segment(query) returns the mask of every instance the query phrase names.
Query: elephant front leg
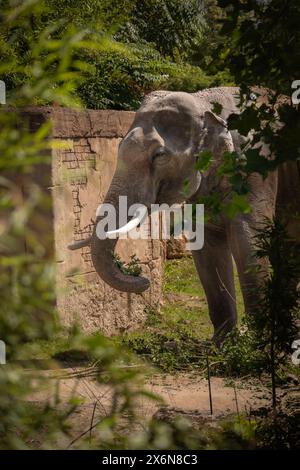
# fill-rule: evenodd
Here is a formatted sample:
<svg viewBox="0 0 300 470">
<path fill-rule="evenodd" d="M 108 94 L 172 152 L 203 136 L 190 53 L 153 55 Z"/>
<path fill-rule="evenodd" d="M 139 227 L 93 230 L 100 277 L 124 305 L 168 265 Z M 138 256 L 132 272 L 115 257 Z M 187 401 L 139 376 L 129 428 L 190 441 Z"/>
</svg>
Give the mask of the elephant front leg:
<svg viewBox="0 0 300 470">
<path fill-rule="evenodd" d="M 246 314 L 255 314 L 259 308 L 260 288 L 268 271 L 268 265 L 265 260 L 258 260 L 255 253 L 255 231 L 252 227 L 254 226 L 254 222 L 251 217 L 243 216 L 238 216 L 232 223 L 230 231 L 230 235 L 231 249 L 237 269 L 244 302 L 245 310 Z"/>
<path fill-rule="evenodd" d="M 237 319 L 237 314 L 234 281 L 232 257 L 229 246 L 225 229 L 218 226 L 205 226 L 205 232 L 204 247 L 200 250 L 192 252 L 195 264 L 207 298 L 210 317 L 214 327 L 214 339 L 217 344 L 221 344 L 226 334 L 236 327 Z"/>
</svg>

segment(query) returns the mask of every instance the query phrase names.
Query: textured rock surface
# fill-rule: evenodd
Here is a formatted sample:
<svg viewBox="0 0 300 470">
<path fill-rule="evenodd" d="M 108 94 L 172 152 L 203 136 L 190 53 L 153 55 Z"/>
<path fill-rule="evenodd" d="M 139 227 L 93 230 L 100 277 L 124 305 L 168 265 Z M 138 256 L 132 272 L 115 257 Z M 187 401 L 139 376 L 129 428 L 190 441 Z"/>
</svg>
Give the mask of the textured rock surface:
<svg viewBox="0 0 300 470">
<path fill-rule="evenodd" d="M 114 111 L 77 111 L 58 107 L 51 108 L 30 108 L 31 121 L 37 123 L 40 113 L 53 121 L 53 137 L 64 146 L 52 150 L 52 188 L 54 212 L 55 251 L 57 262 L 57 303 L 62 322 L 69 327 L 76 318 L 83 330 L 88 333 L 100 330 L 107 334 L 112 334 L 129 329 L 134 329 L 145 320 L 147 308 L 158 307 L 161 296 L 163 251 L 162 243 L 158 240 L 119 240 L 117 251 L 122 261 L 129 261 L 131 255 L 136 255 L 140 260 L 143 273 L 150 279 L 151 285 L 150 289 L 142 294 L 121 293 L 106 285 L 95 273 L 91 262 L 90 249 L 86 247 L 76 251 L 69 251 L 66 246 L 73 241 L 81 240 L 90 235 L 97 207 L 103 200 L 113 176 L 116 164 L 118 144 L 127 131 L 134 117 L 134 113 Z"/>
<path fill-rule="evenodd" d="M 191 252 L 190 251 L 186 249 L 186 241 L 183 237 L 178 239 L 171 237 L 166 243 L 166 258 L 169 259 L 179 259 L 187 256 L 191 256 Z"/>
</svg>

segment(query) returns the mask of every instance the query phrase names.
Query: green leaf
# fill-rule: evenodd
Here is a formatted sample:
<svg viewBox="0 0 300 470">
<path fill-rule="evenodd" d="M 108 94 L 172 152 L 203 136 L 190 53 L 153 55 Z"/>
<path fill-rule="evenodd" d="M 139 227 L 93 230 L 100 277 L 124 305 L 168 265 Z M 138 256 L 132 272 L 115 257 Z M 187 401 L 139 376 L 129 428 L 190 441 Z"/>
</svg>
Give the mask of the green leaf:
<svg viewBox="0 0 300 470">
<path fill-rule="evenodd" d="M 208 169 L 211 163 L 212 159 L 212 152 L 210 151 L 204 151 L 197 155 L 197 162 L 195 166 L 195 168 L 199 170 L 200 171 L 204 171 Z"/>
<path fill-rule="evenodd" d="M 225 205 L 224 210 L 227 215 L 231 218 L 233 218 L 239 213 L 249 213 L 251 212 L 251 208 L 246 198 L 246 196 L 237 194 L 238 193 L 234 193 L 232 198 L 229 204 Z"/>
</svg>

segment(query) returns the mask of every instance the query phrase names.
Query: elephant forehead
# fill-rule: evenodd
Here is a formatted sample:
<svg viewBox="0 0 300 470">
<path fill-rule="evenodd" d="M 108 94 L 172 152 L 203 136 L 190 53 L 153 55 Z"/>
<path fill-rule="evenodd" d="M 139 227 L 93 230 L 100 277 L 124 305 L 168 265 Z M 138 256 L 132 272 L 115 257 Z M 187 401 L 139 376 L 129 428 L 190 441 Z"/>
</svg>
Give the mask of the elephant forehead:
<svg viewBox="0 0 300 470">
<path fill-rule="evenodd" d="M 173 144 L 180 147 L 188 145 L 199 133 L 203 127 L 203 120 L 202 116 L 195 107 L 177 107 L 166 105 L 165 106 L 156 108 L 155 110 L 151 109 L 144 110 L 137 115 L 135 122 L 143 127 L 145 136 L 151 136 L 151 139 L 157 133 L 164 141 L 168 141 Z"/>
<path fill-rule="evenodd" d="M 152 123 L 150 126 L 138 126 L 131 129 L 124 138 L 121 143 L 119 147 L 125 146 L 127 147 L 133 144 L 135 147 L 139 146 L 144 148 L 146 144 L 157 142 L 159 144 L 163 144 L 163 140 L 156 130 Z"/>
<path fill-rule="evenodd" d="M 131 162 L 133 158 L 139 160 L 152 151 L 156 149 L 160 146 L 164 146 L 164 139 L 159 134 L 153 126 L 145 128 L 138 126 L 131 129 L 121 142 L 119 148 L 119 155 L 123 160 L 129 158 Z"/>
<path fill-rule="evenodd" d="M 149 151 L 159 146 L 165 146 L 171 151 L 175 153 L 185 151 L 192 143 L 196 139 L 198 142 L 199 131 L 195 132 L 195 127 L 192 121 L 184 118 L 181 114 L 165 112 L 163 113 L 157 113 L 152 117 L 151 121 L 147 120 L 147 123 L 139 122 L 139 126 L 132 129 L 126 136 L 121 143 L 120 150 L 128 151 L 132 150 L 139 151 Z"/>
<path fill-rule="evenodd" d="M 168 108 L 176 110 L 185 111 L 188 113 L 197 111 L 197 105 L 195 100 L 193 96 L 187 93 L 183 92 L 167 92 L 163 94 L 154 95 L 151 98 L 151 94 L 147 97 L 144 103 L 139 110 L 149 112 L 153 111 L 155 112 L 161 109 Z"/>
</svg>

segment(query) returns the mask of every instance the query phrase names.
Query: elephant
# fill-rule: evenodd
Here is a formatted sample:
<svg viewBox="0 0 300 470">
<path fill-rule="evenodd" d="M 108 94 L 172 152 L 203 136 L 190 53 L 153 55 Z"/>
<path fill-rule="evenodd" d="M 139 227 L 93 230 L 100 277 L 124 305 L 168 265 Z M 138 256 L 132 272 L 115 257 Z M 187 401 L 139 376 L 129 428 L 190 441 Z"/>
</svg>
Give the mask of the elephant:
<svg viewBox="0 0 300 470">
<path fill-rule="evenodd" d="M 120 195 L 127 195 L 129 205 L 140 203 L 150 208 L 151 204 L 179 204 L 188 201 L 196 201 L 199 197 L 211 194 L 216 190 L 226 193 L 230 182 L 224 177 L 218 180 L 216 173 L 224 151 L 240 151 L 243 139 L 237 132 L 229 131 L 226 122 L 230 114 L 239 112 L 238 103 L 239 87 L 217 87 L 193 93 L 160 91 L 149 93 L 140 107 L 128 132 L 119 145 L 117 167 L 104 202 L 112 204 L 118 211 L 118 199 Z M 218 221 L 209 221 L 204 228 L 205 237 L 204 246 L 201 250 L 194 250 L 192 254 L 207 300 L 216 341 L 234 329 L 237 323 L 237 312 L 234 279 L 233 259 L 236 266 L 242 291 L 246 313 L 256 311 L 257 297 L 257 289 L 261 282 L 261 276 L 256 268 L 259 262 L 255 257 L 255 231 L 267 218 L 271 218 L 275 213 L 278 189 L 278 171 L 273 171 L 264 179 L 258 174 L 251 174 L 249 178 L 249 202 L 252 212 L 239 214 L 232 219 L 225 215 L 221 215 Z M 118 239 L 108 238 L 102 241 L 97 237 L 96 228 L 98 217 L 91 238 L 69 246 L 70 249 L 77 249 L 90 244 L 92 260 L 95 270 L 104 281 L 117 290 L 136 293 L 141 293 L 149 287 L 149 280 L 143 277 L 126 274 L 120 271 L 112 256 Z M 201 174 L 195 165 L 198 154 L 204 150 L 210 150 L 213 156 L 212 165 Z M 221 111 L 219 115 L 213 112 L 217 102 Z"/>
</svg>

